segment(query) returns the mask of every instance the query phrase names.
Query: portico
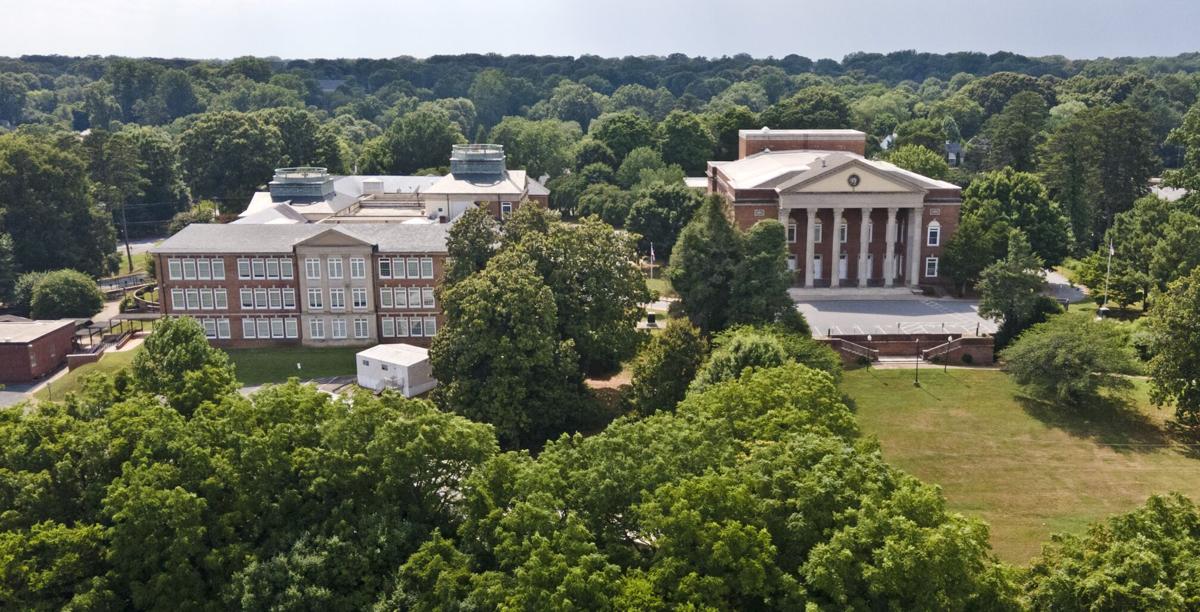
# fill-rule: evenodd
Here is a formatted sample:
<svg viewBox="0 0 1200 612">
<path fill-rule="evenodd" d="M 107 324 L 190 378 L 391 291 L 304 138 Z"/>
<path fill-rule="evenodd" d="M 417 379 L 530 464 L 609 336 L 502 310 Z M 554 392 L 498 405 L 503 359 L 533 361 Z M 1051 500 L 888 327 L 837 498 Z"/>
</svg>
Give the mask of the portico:
<svg viewBox="0 0 1200 612">
<path fill-rule="evenodd" d="M 918 228 L 923 214 L 923 207 L 818 207 L 791 208 L 784 206 L 779 209 L 778 219 L 787 228 L 789 268 L 795 271 L 799 286 L 806 288 L 831 287 L 889 287 L 919 284 L 919 265 L 915 272 L 910 262 L 920 262 L 920 233 L 913 234 L 908 228 Z"/>
</svg>

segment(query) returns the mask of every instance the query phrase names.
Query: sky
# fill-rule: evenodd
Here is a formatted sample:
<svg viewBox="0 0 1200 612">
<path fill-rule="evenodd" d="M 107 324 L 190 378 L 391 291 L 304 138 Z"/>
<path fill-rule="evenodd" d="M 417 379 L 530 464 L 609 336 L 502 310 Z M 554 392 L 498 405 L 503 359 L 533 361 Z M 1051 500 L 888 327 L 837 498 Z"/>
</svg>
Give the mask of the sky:
<svg viewBox="0 0 1200 612">
<path fill-rule="evenodd" d="M 883 52 L 910 49 L 933 52 L 1002 50 L 1028 55 L 1064 55 L 1071 58 L 1164 55 L 1200 50 L 1200 0 L 490 0 L 385 1 L 381 0 L 0 0 L 0 57 L 28 54 L 101 55 L 203 58 L 229 58 L 244 55 L 307 58 L 425 56 L 471 52 L 612 56 L 686 54 L 712 57 L 746 52 L 757 57 L 797 54 L 813 58 L 840 58 L 854 51 Z"/>
</svg>

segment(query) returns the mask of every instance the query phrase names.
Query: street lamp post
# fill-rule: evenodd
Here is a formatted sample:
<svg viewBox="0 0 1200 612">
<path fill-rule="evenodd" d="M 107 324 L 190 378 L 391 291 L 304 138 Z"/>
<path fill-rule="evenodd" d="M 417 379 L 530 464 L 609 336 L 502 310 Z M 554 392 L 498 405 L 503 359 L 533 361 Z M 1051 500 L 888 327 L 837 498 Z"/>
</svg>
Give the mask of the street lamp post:
<svg viewBox="0 0 1200 612">
<path fill-rule="evenodd" d="M 914 380 L 913 384 L 918 387 L 920 386 L 919 377 L 919 364 L 921 360 L 920 343 L 919 337 L 915 340 L 916 346 L 916 358 L 914 362 L 915 366 L 914 373 Z"/>
<path fill-rule="evenodd" d="M 944 374 L 948 373 L 949 348 L 949 346 L 943 355 L 944 365 Z M 953 336 L 947 336 L 947 344 L 953 341 Z"/>
</svg>

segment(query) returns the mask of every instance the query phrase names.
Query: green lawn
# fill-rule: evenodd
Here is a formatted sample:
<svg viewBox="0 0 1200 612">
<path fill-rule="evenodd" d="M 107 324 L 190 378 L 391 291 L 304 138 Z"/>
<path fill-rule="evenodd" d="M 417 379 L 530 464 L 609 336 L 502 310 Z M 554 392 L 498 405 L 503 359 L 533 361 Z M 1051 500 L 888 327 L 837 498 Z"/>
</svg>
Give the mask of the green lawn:
<svg viewBox="0 0 1200 612">
<path fill-rule="evenodd" d="M 661 297 L 674 297 L 676 294 L 670 283 L 670 281 L 660 276 L 652 279 L 647 277 L 646 282 L 647 288 L 657 293 Z M 663 273 L 660 269 L 659 274 Z"/>
<path fill-rule="evenodd" d="M 69 392 L 79 391 L 81 387 L 80 378 L 86 374 L 94 372 L 113 373 L 130 365 L 137 350 L 115 352 L 106 352 L 98 362 L 85 365 L 68 372 L 60 378 L 50 383 L 34 394 L 35 398 L 40 400 L 61 399 Z"/>
<path fill-rule="evenodd" d="M 244 385 L 257 385 L 282 382 L 293 376 L 306 380 L 315 378 L 356 374 L 355 354 L 365 347 L 312 348 L 296 347 L 278 348 L 248 349 L 232 349 L 226 351 L 236 366 L 237 377 Z M 301 369 L 297 369 L 296 363 L 301 363 Z"/>
<path fill-rule="evenodd" d="M 913 370 L 862 369 L 846 372 L 843 388 L 855 401 L 864 433 L 878 437 L 886 460 L 924 480 L 941 486 L 953 510 L 982 518 L 990 524 L 993 545 L 998 555 L 1006 561 L 1023 564 L 1037 554 L 1052 532 L 1082 532 L 1089 522 L 1136 508 L 1151 494 L 1176 490 L 1200 501 L 1200 462 L 1185 446 L 1171 441 L 1162 427 L 1170 413 L 1148 406 L 1142 382 L 1135 393 L 1137 409 L 1108 417 L 1068 414 L 1022 396 L 1003 371 L 952 370 L 947 374 L 936 368 L 922 369 L 920 388 L 912 385 Z"/>
</svg>

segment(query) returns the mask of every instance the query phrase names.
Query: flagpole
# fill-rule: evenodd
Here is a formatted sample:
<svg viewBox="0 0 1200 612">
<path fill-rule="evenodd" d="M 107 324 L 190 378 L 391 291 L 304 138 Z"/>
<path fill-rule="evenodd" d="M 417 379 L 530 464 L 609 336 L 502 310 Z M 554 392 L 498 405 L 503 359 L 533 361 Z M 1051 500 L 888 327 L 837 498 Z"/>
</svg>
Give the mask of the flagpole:
<svg viewBox="0 0 1200 612">
<path fill-rule="evenodd" d="M 650 242 L 650 278 L 654 280 L 654 275 L 655 255 L 654 251 L 653 242 Z"/>
</svg>

